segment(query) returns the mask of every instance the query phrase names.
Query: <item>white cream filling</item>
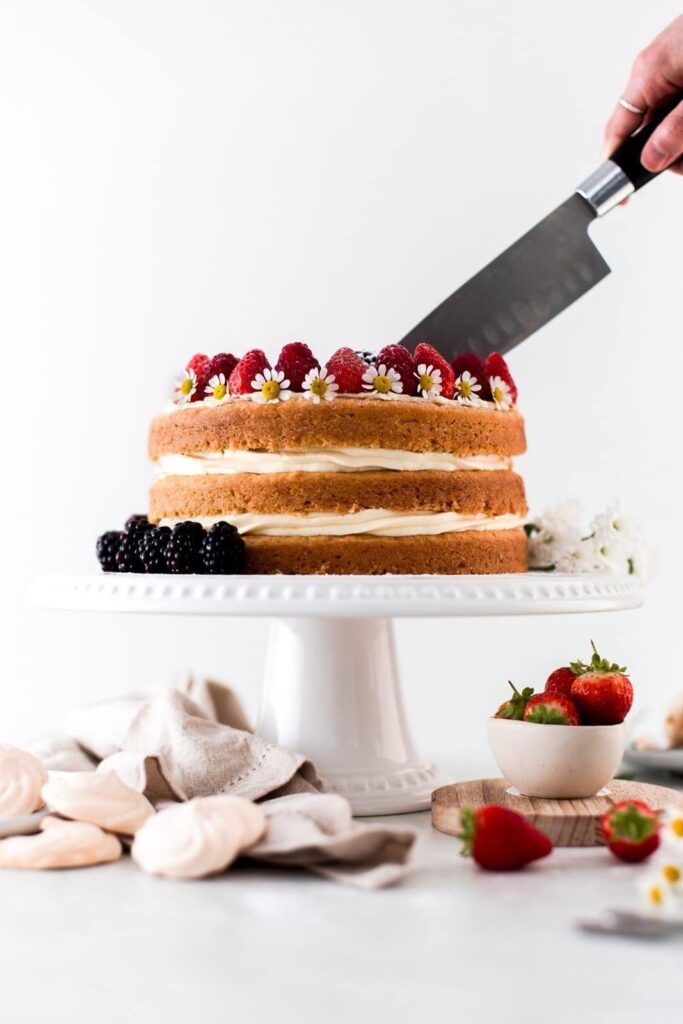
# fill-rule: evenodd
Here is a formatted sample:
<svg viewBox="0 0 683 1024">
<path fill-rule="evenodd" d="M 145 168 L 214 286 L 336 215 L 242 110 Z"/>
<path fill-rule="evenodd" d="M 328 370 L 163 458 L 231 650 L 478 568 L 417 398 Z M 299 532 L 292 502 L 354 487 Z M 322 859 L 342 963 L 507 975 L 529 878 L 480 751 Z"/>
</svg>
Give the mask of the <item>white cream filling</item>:
<svg viewBox="0 0 683 1024">
<path fill-rule="evenodd" d="M 352 472 L 378 470 L 417 471 L 510 470 L 513 460 L 502 456 L 482 454 L 464 457 L 442 452 L 417 452 L 378 448 L 337 448 L 332 447 L 280 451 L 276 452 L 236 450 L 200 453 L 192 455 L 168 454 L 161 456 L 153 463 L 158 476 L 179 475 L 226 475 L 240 473 L 265 474 L 287 472 Z"/>
<path fill-rule="evenodd" d="M 219 521 L 227 521 L 236 527 L 240 534 L 264 536 L 343 536 L 359 534 L 389 537 L 432 535 L 454 532 L 515 529 L 524 525 L 525 518 L 511 513 L 495 516 L 449 512 L 399 512 L 380 509 L 369 509 L 358 512 L 345 514 L 312 513 L 305 515 L 273 514 L 246 514 L 184 517 L 200 523 L 206 530 Z M 184 518 L 165 518 L 160 524 L 172 527 Z"/>
</svg>

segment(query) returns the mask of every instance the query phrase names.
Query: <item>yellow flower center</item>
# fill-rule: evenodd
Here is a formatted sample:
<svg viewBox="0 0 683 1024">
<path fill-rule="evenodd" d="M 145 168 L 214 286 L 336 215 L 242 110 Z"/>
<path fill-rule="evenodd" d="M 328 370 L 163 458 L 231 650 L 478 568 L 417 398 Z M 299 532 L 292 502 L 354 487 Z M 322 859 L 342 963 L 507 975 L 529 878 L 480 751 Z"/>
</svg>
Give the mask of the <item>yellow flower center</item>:
<svg viewBox="0 0 683 1024">
<path fill-rule="evenodd" d="M 374 389 L 381 394 L 385 394 L 391 392 L 392 388 L 392 382 L 388 375 L 379 374 L 374 378 L 373 383 Z"/>
<path fill-rule="evenodd" d="M 462 380 L 462 378 L 459 387 L 459 393 L 462 398 L 468 398 L 472 397 L 473 391 L 472 386 L 470 381 Z"/>
<path fill-rule="evenodd" d="M 280 384 L 273 380 L 265 382 L 261 387 L 261 391 L 263 395 L 268 401 L 273 400 L 278 398 L 280 393 Z"/>
<path fill-rule="evenodd" d="M 328 389 L 328 385 L 324 379 L 319 377 L 313 379 L 310 385 L 310 390 L 313 395 L 320 397 L 324 397 Z"/>
<path fill-rule="evenodd" d="M 495 402 L 500 403 L 504 402 L 504 397 L 502 389 L 499 385 L 492 390 L 492 396 Z"/>
<path fill-rule="evenodd" d="M 666 864 L 662 869 L 662 873 L 667 882 L 674 884 L 680 880 L 681 876 L 681 871 L 678 866 L 671 864 Z"/>
<path fill-rule="evenodd" d="M 213 392 L 212 391 L 213 398 L 219 401 L 225 397 L 227 393 L 227 386 L 223 384 L 219 384 L 214 387 Z"/>
<path fill-rule="evenodd" d="M 683 818 L 676 818 L 671 821 L 670 824 L 671 829 L 676 836 L 683 839 Z"/>
<path fill-rule="evenodd" d="M 426 373 L 420 376 L 419 381 L 419 385 L 421 390 L 425 392 L 430 392 L 432 389 L 434 384 L 432 376 Z"/>
<path fill-rule="evenodd" d="M 180 385 L 179 389 L 182 395 L 188 396 L 191 392 L 193 387 L 193 383 L 192 379 L 188 377 L 183 380 Z"/>
<path fill-rule="evenodd" d="M 654 885 L 649 889 L 648 893 L 648 897 L 651 903 L 658 905 L 662 903 L 662 892 L 659 886 Z"/>
</svg>

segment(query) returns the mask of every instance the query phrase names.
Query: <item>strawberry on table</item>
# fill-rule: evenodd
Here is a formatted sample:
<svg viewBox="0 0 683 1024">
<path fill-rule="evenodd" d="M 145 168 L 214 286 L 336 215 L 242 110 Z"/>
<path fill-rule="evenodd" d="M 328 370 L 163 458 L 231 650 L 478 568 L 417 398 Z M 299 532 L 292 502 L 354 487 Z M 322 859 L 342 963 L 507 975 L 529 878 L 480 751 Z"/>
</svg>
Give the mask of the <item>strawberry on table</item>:
<svg viewBox="0 0 683 1024">
<path fill-rule="evenodd" d="M 571 688 L 576 678 L 576 672 L 569 666 L 557 668 L 549 675 L 545 685 L 545 691 L 549 693 L 558 693 L 568 697 L 571 695 Z"/>
<path fill-rule="evenodd" d="M 523 716 L 524 721 L 533 723 L 542 724 L 578 726 L 583 722 L 577 706 L 572 699 L 561 694 L 544 692 L 534 696 L 527 702 Z"/>
<path fill-rule="evenodd" d="M 488 805 L 477 809 L 463 808 L 461 814 L 461 831 L 459 836 L 463 841 L 462 855 L 472 857 L 478 865 L 487 870 L 495 871 L 516 870 L 535 860 L 545 857 L 552 852 L 553 847 L 547 836 L 532 825 L 521 815 L 507 808 L 496 805 Z"/>
<path fill-rule="evenodd" d="M 533 687 L 524 687 L 521 692 L 516 687 L 509 679 L 508 682 L 513 692 L 511 697 L 509 698 L 500 705 L 494 717 L 503 718 L 513 720 L 520 720 L 524 717 L 524 713 L 527 703 L 534 693 Z"/>
<path fill-rule="evenodd" d="M 641 862 L 650 856 L 660 845 L 660 825 L 657 813 L 644 802 L 637 800 L 619 802 L 601 817 L 601 828 L 606 844 L 611 852 L 619 859 L 631 863 Z"/>
<path fill-rule="evenodd" d="M 602 725 L 618 724 L 623 722 L 633 703 L 633 687 L 626 673 L 626 668 L 602 659 L 596 649 L 595 644 L 591 641 L 593 653 L 590 663 L 574 662 L 571 667 L 576 677 L 571 688 L 571 698 L 577 705 L 587 724 Z"/>
</svg>

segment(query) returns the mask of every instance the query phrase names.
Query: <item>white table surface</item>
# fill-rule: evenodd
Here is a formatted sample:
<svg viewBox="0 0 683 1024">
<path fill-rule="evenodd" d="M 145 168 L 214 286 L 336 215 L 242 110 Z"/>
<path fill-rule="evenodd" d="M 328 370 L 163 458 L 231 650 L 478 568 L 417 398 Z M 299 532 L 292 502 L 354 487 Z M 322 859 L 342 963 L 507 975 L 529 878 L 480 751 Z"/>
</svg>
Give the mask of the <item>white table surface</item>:
<svg viewBox="0 0 683 1024">
<path fill-rule="evenodd" d="M 632 901 L 639 868 L 616 863 L 604 849 L 555 850 L 549 859 L 519 873 L 488 874 L 459 856 L 459 842 L 431 829 L 428 812 L 387 819 L 419 829 L 417 868 L 411 879 L 392 889 L 367 894 L 297 871 L 241 865 L 218 879 L 182 883 L 146 877 L 127 859 L 112 865 L 63 873 L 0 871 L 0 1019 L 17 1024 L 49 1021 L 53 1024 L 107 1024 L 266 1021 L 329 1024 L 365 1021 L 425 1022 L 429 1020 L 525 1023 L 572 1020 L 667 1023 L 681 1020 L 683 940 L 649 941 L 587 936 L 575 929 L 575 918 Z"/>
</svg>

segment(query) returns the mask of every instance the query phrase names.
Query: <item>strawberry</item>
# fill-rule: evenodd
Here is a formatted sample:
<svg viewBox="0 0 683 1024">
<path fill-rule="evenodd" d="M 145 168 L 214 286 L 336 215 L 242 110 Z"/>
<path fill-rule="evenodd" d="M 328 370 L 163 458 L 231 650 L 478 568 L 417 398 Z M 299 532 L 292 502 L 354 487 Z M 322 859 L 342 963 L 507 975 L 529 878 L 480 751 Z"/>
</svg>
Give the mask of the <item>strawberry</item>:
<svg viewBox="0 0 683 1024">
<path fill-rule="evenodd" d="M 237 364 L 230 375 L 229 382 L 229 391 L 230 395 L 253 394 L 254 390 L 251 385 L 257 374 L 270 367 L 269 363 L 263 351 L 258 349 L 254 349 L 247 352 Z"/>
<path fill-rule="evenodd" d="M 637 800 L 619 802 L 601 817 L 601 830 L 609 850 L 620 860 L 633 863 L 647 859 L 660 845 L 660 825 L 657 814 L 644 802 Z"/>
<path fill-rule="evenodd" d="M 512 697 L 502 703 L 498 709 L 494 717 L 504 718 L 514 720 L 520 720 L 524 717 L 524 713 L 527 703 L 534 693 L 533 687 L 524 687 L 520 693 L 512 682 L 508 681 L 513 693 Z"/>
<path fill-rule="evenodd" d="M 456 357 L 451 364 L 456 382 L 464 372 L 469 372 L 470 376 L 475 379 L 482 389 L 476 395 L 481 399 L 487 401 L 491 401 L 491 394 L 487 375 L 484 369 L 484 364 L 478 356 L 470 352 L 463 352 Z"/>
<path fill-rule="evenodd" d="M 570 698 L 571 688 L 576 678 L 576 674 L 570 666 L 557 668 L 549 675 L 545 685 L 545 692 L 550 693 L 558 693 Z"/>
<path fill-rule="evenodd" d="M 518 390 L 505 360 L 499 353 L 493 352 L 486 360 L 484 364 L 484 370 L 487 382 L 494 377 L 499 377 L 509 386 L 512 405 L 516 403 L 518 395 Z"/>
<path fill-rule="evenodd" d="M 186 365 L 186 371 L 193 371 L 196 376 L 197 382 L 196 390 L 190 399 L 191 402 L 200 401 L 205 398 L 205 387 L 209 378 L 208 373 L 210 362 L 209 357 L 202 353 L 197 353 L 190 359 Z"/>
<path fill-rule="evenodd" d="M 495 871 L 516 870 L 533 861 L 544 857 L 552 852 L 553 847 L 547 836 L 536 828 L 521 815 L 509 809 L 496 805 L 490 805 L 475 809 L 464 807 L 461 813 L 462 830 L 459 835 L 463 842 L 463 855 L 472 857 L 483 869 Z"/>
<path fill-rule="evenodd" d="M 441 377 L 441 396 L 449 399 L 453 397 L 455 384 L 455 375 L 449 363 L 435 348 L 422 342 L 416 348 L 413 356 L 416 371 L 419 366 L 424 364 L 427 368 L 431 367 L 435 370 L 439 370 Z"/>
<path fill-rule="evenodd" d="M 302 392 L 302 383 L 308 372 L 314 368 L 320 368 L 320 364 L 314 356 L 309 346 L 301 342 L 295 342 L 285 345 L 282 349 L 275 367 L 276 371 L 282 371 L 290 382 L 290 390 Z"/>
<path fill-rule="evenodd" d="M 339 393 L 356 394 L 363 391 L 363 383 L 362 378 L 367 369 L 367 365 L 361 356 L 348 347 L 342 347 L 335 352 L 326 363 L 328 374 L 333 374 L 339 387 Z"/>
<path fill-rule="evenodd" d="M 399 374 L 403 387 L 403 395 L 415 395 L 417 388 L 417 381 L 415 377 L 415 365 L 412 357 L 407 349 L 401 344 L 388 345 L 381 349 L 376 358 L 376 365 L 394 369 Z"/>
<path fill-rule="evenodd" d="M 230 353 L 221 353 L 216 355 L 210 360 L 206 374 L 208 380 L 222 373 L 227 381 L 228 381 L 233 370 L 239 361 L 237 357 Z"/>
<path fill-rule="evenodd" d="M 577 726 L 581 724 L 581 716 L 574 702 L 563 694 L 550 692 L 536 694 L 528 701 L 525 708 L 523 717 L 524 721 L 541 724 Z"/>
<path fill-rule="evenodd" d="M 590 663 L 575 662 L 570 665 L 576 676 L 571 689 L 571 697 L 578 707 L 586 722 L 595 725 L 609 725 L 623 722 L 633 703 L 633 687 L 627 675 L 625 667 L 610 663 L 600 657 L 592 640 L 593 653 Z"/>
</svg>

